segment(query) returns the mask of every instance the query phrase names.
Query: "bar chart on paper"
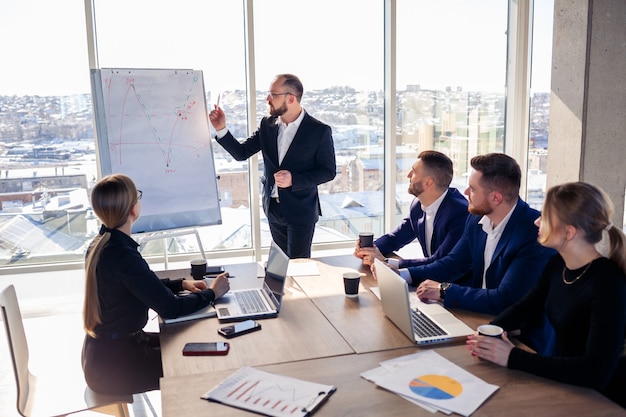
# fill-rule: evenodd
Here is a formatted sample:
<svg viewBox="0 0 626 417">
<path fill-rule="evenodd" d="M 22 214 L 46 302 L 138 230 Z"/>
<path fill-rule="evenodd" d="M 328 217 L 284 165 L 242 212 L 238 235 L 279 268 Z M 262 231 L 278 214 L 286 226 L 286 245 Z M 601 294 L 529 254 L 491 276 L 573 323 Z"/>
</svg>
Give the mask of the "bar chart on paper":
<svg viewBox="0 0 626 417">
<path fill-rule="evenodd" d="M 271 416 L 303 416 L 311 413 L 329 396 L 335 391 L 335 387 L 264 372 L 248 367 L 244 367 L 232 375 L 220 384 L 201 397 L 205 399 Z"/>
</svg>

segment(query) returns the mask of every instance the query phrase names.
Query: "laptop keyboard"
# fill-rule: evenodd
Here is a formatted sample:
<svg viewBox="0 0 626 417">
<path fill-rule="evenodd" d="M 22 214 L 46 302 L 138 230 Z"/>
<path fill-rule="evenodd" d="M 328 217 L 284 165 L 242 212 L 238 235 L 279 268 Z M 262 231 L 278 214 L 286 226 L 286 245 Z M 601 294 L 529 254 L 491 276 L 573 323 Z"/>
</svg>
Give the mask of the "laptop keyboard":
<svg viewBox="0 0 626 417">
<path fill-rule="evenodd" d="M 244 314 L 264 312 L 268 311 L 258 291 L 239 291 L 235 293 L 236 299 L 242 310 Z"/>
<path fill-rule="evenodd" d="M 442 329 L 436 324 L 428 317 L 416 308 L 412 308 L 411 311 L 411 315 L 413 327 L 414 332 L 421 337 L 443 336 L 449 334 L 444 330 Z"/>
</svg>

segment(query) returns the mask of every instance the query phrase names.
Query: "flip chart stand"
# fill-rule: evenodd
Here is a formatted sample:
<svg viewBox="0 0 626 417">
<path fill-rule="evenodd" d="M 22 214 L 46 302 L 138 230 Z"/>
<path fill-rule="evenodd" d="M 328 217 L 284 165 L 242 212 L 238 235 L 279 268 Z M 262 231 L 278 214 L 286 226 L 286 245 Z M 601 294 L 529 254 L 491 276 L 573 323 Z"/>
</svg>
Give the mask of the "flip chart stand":
<svg viewBox="0 0 626 417">
<path fill-rule="evenodd" d="M 206 262 L 206 257 L 199 234 L 196 228 L 191 229 L 169 230 L 158 232 L 148 233 L 141 237 L 140 237 L 138 242 L 140 246 L 143 246 L 146 242 L 156 240 L 163 239 L 164 259 L 164 269 L 168 271 L 168 260 L 167 239 L 179 236 L 195 234 L 201 256 Z"/>
</svg>

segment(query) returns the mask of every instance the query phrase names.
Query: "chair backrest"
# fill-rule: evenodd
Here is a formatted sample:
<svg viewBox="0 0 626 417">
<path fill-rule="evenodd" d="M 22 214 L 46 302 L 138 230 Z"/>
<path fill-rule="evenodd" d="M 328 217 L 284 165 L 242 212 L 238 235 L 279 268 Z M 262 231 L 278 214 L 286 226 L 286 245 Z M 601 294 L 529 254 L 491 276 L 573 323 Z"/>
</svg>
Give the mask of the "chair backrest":
<svg viewBox="0 0 626 417">
<path fill-rule="evenodd" d="M 0 305 L 2 312 L 2 317 L 6 331 L 9 350 L 11 354 L 17 387 L 17 407 L 20 414 L 25 415 L 25 412 L 29 394 L 31 376 L 28 365 L 29 363 L 29 352 L 25 332 L 14 286 L 10 285 L 0 292 Z"/>
</svg>

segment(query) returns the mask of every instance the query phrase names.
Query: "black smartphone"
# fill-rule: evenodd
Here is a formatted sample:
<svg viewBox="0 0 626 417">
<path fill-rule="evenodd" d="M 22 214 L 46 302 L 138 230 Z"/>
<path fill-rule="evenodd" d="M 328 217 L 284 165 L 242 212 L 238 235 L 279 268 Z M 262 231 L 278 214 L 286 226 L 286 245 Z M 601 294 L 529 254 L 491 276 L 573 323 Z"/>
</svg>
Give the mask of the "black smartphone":
<svg viewBox="0 0 626 417">
<path fill-rule="evenodd" d="M 261 324 L 253 320 L 247 320 L 241 322 L 235 323 L 218 329 L 218 333 L 223 336 L 227 338 L 231 338 L 255 331 L 261 330 Z"/>
<path fill-rule="evenodd" d="M 187 343 L 184 347 L 182 352 L 184 356 L 193 356 L 216 355 L 224 355 L 228 354 L 231 345 L 227 342 L 205 342 L 203 343 Z"/>
<path fill-rule="evenodd" d="M 205 275 L 218 275 L 224 272 L 225 272 L 225 270 L 223 266 L 207 266 L 206 269 Z"/>
</svg>

